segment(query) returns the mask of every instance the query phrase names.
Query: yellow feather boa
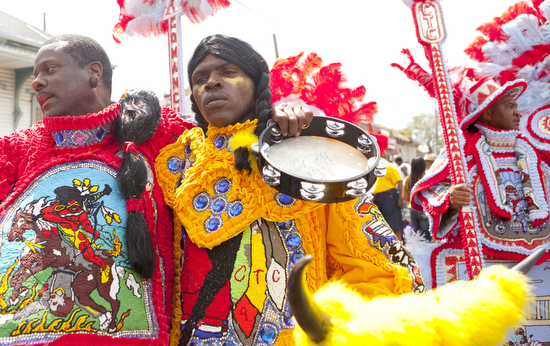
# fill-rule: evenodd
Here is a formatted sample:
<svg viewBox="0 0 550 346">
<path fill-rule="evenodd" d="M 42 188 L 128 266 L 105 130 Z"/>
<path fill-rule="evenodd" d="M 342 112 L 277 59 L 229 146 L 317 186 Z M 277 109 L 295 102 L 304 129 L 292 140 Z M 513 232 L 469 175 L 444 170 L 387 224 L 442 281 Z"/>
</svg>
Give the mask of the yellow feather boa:
<svg viewBox="0 0 550 346">
<path fill-rule="evenodd" d="M 380 297 L 368 301 L 339 282 L 330 283 L 314 294 L 314 299 L 332 318 L 333 328 L 321 345 L 325 345 L 412 346 L 424 345 L 435 346 L 491 346 L 503 341 L 507 327 L 513 326 L 524 318 L 524 308 L 528 301 L 529 289 L 527 277 L 516 271 L 509 270 L 502 266 L 492 266 L 483 271 L 476 281 L 458 281 L 450 283 L 434 291 L 430 291 L 420 295 L 408 294 L 397 297 Z M 297 326 L 295 332 L 296 345 L 317 345 Z"/>
</svg>

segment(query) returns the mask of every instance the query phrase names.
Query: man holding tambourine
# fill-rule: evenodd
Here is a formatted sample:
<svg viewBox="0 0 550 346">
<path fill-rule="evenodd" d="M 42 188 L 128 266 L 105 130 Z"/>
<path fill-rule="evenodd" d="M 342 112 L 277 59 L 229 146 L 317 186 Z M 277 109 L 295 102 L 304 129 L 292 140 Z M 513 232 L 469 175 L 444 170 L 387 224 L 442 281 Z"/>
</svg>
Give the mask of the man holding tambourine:
<svg viewBox="0 0 550 346">
<path fill-rule="evenodd" d="M 341 73 L 331 74 L 320 68 L 321 60 L 315 54 L 300 60 L 301 55 L 277 62 L 271 77 L 266 62 L 250 45 L 236 38 L 215 35 L 206 38 L 198 45 L 188 65 L 192 107 L 200 126 L 182 134 L 176 143 L 165 148 L 156 160 L 157 174 L 167 202 L 174 209 L 175 229 L 175 251 L 183 257 L 175 292 L 182 307 L 174 309 L 172 337 L 182 345 L 226 342 L 245 345 L 266 344 L 293 345 L 292 334 L 294 323 L 286 297 L 286 287 L 291 269 L 300 258 L 307 254 L 314 256 L 307 273 L 308 286 L 313 292 L 329 280 L 342 280 L 368 298 L 380 295 L 397 295 L 412 291 L 421 292 L 424 286 L 415 262 L 396 237 L 365 192 L 385 168 L 375 140 L 356 126 L 336 118 L 317 117 L 301 130 L 302 137 L 324 137 L 329 141 L 313 143 L 314 153 L 296 157 L 286 162 L 298 168 L 317 162 L 315 169 L 306 169 L 306 173 L 293 173 L 289 167 L 282 167 L 270 150 L 285 142 L 284 132 L 271 126 L 265 131 L 271 112 L 271 101 L 293 100 L 299 117 L 308 115 L 310 109 L 328 114 L 347 100 L 322 96 L 322 91 L 342 94 Z M 347 179 L 334 178 L 338 173 L 335 161 L 346 154 L 332 153 L 324 143 L 353 144 L 359 164 L 349 164 Z M 310 73 L 328 73 L 325 82 L 335 83 L 333 88 L 324 88 L 314 85 Z M 300 66 L 307 66 L 301 79 L 284 78 L 285 73 Z M 297 119 L 288 126 L 304 125 L 304 119 Z M 290 148 L 297 153 L 304 145 L 297 143 Z M 362 174 L 354 173 L 358 165 L 366 169 Z M 339 73 L 339 64 L 329 68 Z"/>
</svg>

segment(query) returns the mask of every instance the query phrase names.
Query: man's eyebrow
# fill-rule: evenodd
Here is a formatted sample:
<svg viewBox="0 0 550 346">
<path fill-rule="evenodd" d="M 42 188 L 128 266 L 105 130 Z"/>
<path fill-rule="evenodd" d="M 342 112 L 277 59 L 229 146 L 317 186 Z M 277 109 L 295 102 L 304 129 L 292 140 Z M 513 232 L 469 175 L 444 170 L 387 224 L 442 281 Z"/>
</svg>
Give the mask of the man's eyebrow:
<svg viewBox="0 0 550 346">
<path fill-rule="evenodd" d="M 225 63 L 218 65 L 216 65 L 215 64 L 214 69 L 221 68 L 225 67 L 229 65 L 234 65 L 230 62 L 225 62 Z M 206 69 L 202 69 L 200 70 L 195 70 L 192 74 L 192 76 L 196 76 L 194 75 L 204 73 L 208 70 Z"/>
<path fill-rule="evenodd" d="M 33 71 L 33 75 L 36 75 L 36 68 L 39 67 L 43 66 L 51 62 L 52 60 L 53 59 L 50 59 L 43 61 L 39 63 L 40 64 L 34 66 Z"/>
<path fill-rule="evenodd" d="M 39 63 L 38 66 L 43 66 L 49 64 L 53 62 L 56 62 L 56 60 L 52 58 L 45 60 Z"/>
</svg>

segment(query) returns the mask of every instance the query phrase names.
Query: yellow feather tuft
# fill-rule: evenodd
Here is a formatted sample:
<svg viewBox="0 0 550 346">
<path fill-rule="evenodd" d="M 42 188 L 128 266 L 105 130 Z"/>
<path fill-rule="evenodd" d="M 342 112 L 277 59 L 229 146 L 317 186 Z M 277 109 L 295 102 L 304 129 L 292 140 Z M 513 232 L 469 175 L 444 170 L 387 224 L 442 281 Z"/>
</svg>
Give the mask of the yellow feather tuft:
<svg viewBox="0 0 550 346">
<path fill-rule="evenodd" d="M 528 301 L 529 289 L 527 277 L 520 273 L 501 266 L 493 266 L 484 270 L 476 280 L 468 282 L 460 281 L 450 283 L 434 291 L 430 291 L 420 295 L 408 294 L 397 297 L 380 297 L 368 301 L 339 282 L 329 284 L 322 288 L 314 295 L 314 299 L 332 318 L 333 328 L 321 345 L 367 345 L 372 346 L 417 345 L 444 346 L 482 346 L 495 345 L 503 341 L 507 328 L 515 325 L 525 317 L 524 309 Z M 298 326 L 295 331 L 296 345 L 315 345 Z"/>
<path fill-rule="evenodd" d="M 236 150 L 237 148 L 246 147 L 249 152 L 249 156 L 248 160 L 251 167 L 254 173 L 258 172 L 257 162 L 254 158 L 252 154 L 251 148 L 250 148 L 252 144 L 258 142 L 258 137 L 251 131 L 240 131 L 235 134 L 230 140 L 229 145 L 232 151 Z"/>
</svg>

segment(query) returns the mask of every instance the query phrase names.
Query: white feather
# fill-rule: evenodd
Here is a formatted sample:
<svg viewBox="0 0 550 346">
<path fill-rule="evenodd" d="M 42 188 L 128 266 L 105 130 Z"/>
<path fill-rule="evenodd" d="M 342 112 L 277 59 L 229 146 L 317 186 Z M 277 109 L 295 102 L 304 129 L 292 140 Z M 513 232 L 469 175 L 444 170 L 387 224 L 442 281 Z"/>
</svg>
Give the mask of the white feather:
<svg viewBox="0 0 550 346">
<path fill-rule="evenodd" d="M 437 242 L 431 243 L 426 240 L 420 233 L 415 231 L 412 227 L 408 226 L 403 230 L 403 235 L 406 249 L 410 252 L 419 268 L 427 289 L 431 289 L 432 287 L 431 267 L 430 262 L 431 255 L 434 249 L 442 243 Z"/>
<path fill-rule="evenodd" d="M 539 7 L 540 11 L 544 17 L 548 20 L 550 19 L 550 0 L 546 0 L 542 2 Z"/>
<path fill-rule="evenodd" d="M 505 66 L 493 63 L 478 63 L 476 67 L 477 73 L 484 76 L 489 76 L 493 78 L 497 76 L 504 70 L 508 68 L 509 68 L 509 65 Z"/>
</svg>

